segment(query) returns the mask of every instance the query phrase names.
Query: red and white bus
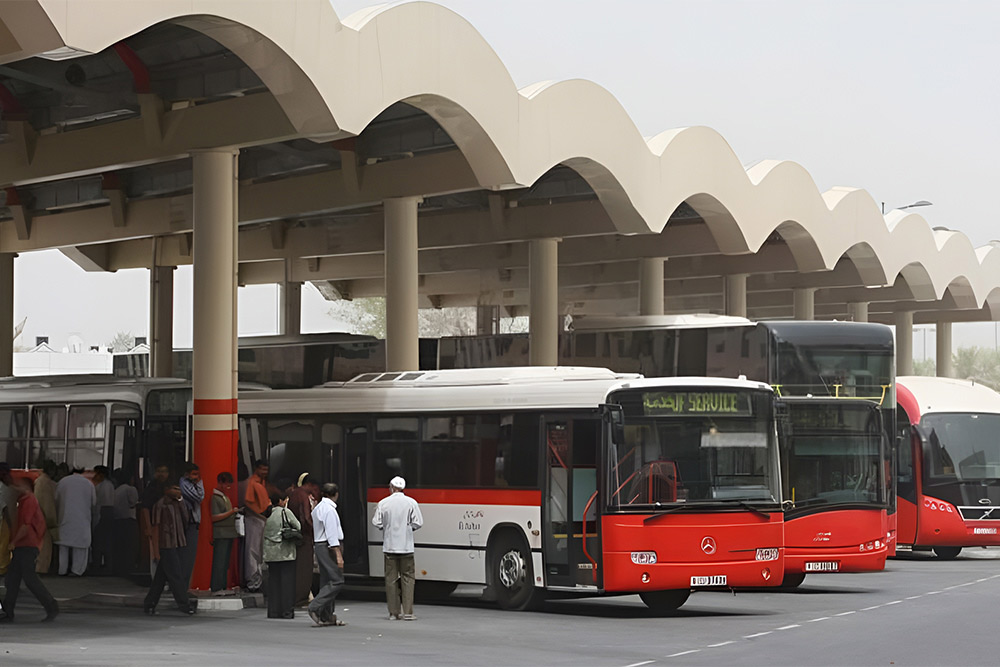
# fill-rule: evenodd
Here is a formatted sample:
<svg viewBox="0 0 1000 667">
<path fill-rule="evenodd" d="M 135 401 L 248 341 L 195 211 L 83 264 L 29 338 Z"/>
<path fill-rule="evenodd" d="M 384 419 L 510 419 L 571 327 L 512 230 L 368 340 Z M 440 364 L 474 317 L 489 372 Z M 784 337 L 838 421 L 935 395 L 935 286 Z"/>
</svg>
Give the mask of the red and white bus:
<svg viewBox="0 0 1000 667">
<path fill-rule="evenodd" d="M 779 585 L 783 576 L 783 520 L 774 395 L 769 385 L 741 379 L 677 378 L 651 380 L 601 369 L 556 367 L 487 369 L 367 374 L 353 380 L 310 389 L 255 392 L 240 395 L 241 438 L 269 458 L 271 479 L 294 478 L 304 471 L 341 484 L 339 507 L 345 531 L 346 570 L 349 575 L 382 577 L 381 536 L 369 523 L 376 503 L 388 493 L 388 481 L 397 474 L 407 479 L 407 492 L 421 503 L 425 524 L 416 536 L 417 579 L 446 588 L 462 583 L 483 585 L 504 609 L 530 608 L 548 592 L 583 595 L 638 593 L 652 609 L 674 609 L 684 603 L 692 590 Z"/>
<path fill-rule="evenodd" d="M 900 441 L 898 460 L 898 542 L 918 550 L 932 549 L 939 558 L 949 559 L 957 556 L 963 547 L 1000 545 L 1000 394 L 974 381 L 935 377 L 905 376 L 897 378 L 898 422 Z"/>
</svg>

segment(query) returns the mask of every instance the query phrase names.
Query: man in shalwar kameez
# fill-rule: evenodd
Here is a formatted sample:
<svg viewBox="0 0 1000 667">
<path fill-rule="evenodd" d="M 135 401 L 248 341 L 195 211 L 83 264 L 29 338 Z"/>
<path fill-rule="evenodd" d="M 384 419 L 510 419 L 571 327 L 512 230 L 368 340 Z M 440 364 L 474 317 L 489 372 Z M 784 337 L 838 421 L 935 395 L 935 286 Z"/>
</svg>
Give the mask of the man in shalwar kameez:
<svg viewBox="0 0 1000 667">
<path fill-rule="evenodd" d="M 80 473 L 83 471 L 75 470 L 73 474 L 64 478 L 56 484 L 56 502 L 59 521 L 59 575 L 67 575 L 71 561 L 71 570 L 74 575 L 81 576 L 86 572 L 96 504 L 96 493 L 94 484 Z"/>
</svg>

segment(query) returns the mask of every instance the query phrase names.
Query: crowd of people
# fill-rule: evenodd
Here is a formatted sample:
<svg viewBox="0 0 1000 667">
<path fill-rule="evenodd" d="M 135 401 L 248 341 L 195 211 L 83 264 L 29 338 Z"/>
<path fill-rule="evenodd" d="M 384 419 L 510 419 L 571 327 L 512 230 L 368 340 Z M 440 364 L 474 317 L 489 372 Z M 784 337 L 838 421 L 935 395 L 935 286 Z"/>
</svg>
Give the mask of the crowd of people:
<svg viewBox="0 0 1000 667">
<path fill-rule="evenodd" d="M 59 606 L 38 575 L 57 573 L 61 576 L 112 575 L 123 576 L 144 569 L 147 556 L 152 581 L 143 603 L 145 614 L 154 615 L 166 584 L 180 613 L 194 615 L 198 602 L 189 592 L 203 519 L 211 521 L 212 562 L 210 585 L 211 595 L 231 595 L 243 590 L 266 593 L 268 618 L 291 619 L 297 608 L 304 608 L 316 626 L 344 626 L 336 613 L 336 600 L 344 584 L 344 533 L 337 507 L 339 488 L 334 482 L 321 485 L 305 472 L 292 484 L 269 482 L 267 461 L 257 461 L 251 474 L 237 486 L 230 472 L 219 473 L 208 495 L 197 464 L 185 463 L 180 477 L 174 478 L 166 465 L 157 466 L 141 493 L 123 471 L 96 465 L 92 477 L 47 460 L 33 482 L 29 477 L 14 478 L 6 464 L 0 463 L 0 576 L 5 574 L 6 592 L 0 612 L 0 623 L 13 621 L 22 581 L 43 606 L 46 622 L 58 616 Z M 396 476 L 390 483 L 390 494 L 378 504 L 372 523 L 382 531 L 388 616 L 392 620 L 416 620 L 413 610 L 415 576 L 413 532 L 424 523 L 417 502 L 404 494 L 405 480 Z M 365 534 L 350 538 L 366 540 Z"/>
</svg>

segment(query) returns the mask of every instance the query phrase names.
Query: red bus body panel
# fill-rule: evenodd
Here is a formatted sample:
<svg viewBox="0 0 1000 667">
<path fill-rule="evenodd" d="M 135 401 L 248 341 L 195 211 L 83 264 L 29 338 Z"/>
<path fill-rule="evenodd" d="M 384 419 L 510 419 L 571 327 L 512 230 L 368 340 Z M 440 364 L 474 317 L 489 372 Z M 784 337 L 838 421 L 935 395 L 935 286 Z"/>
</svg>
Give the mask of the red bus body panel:
<svg viewBox="0 0 1000 667">
<path fill-rule="evenodd" d="M 727 587 L 779 586 L 783 577 L 783 517 L 781 512 L 771 512 L 768 520 L 752 512 L 728 512 L 724 513 L 685 513 L 665 514 L 644 522 L 650 515 L 606 515 L 602 517 L 603 569 L 603 585 L 606 592 L 637 592 L 690 588 L 692 576 L 727 576 Z M 656 564 L 636 564 L 632 562 L 631 552 L 654 551 L 657 556 Z M 768 561 L 756 561 L 758 548 L 776 548 L 778 558 Z M 714 548 L 703 549 L 707 537 L 714 541 Z M 642 580 L 645 573 L 648 581 Z"/>
<path fill-rule="evenodd" d="M 818 513 L 792 519 L 785 519 L 785 572 L 817 573 L 821 571 L 807 569 L 806 563 L 819 562 L 837 562 L 837 569 L 829 572 L 866 572 L 883 570 L 888 552 L 887 539 L 887 517 L 885 509 L 865 510 L 838 510 Z"/>
<path fill-rule="evenodd" d="M 912 545 L 915 543 L 918 517 L 917 506 L 905 499 L 897 497 L 897 514 L 898 518 L 897 533 L 897 540 L 899 544 Z"/>
<path fill-rule="evenodd" d="M 953 546 L 957 547 L 976 546 L 1000 546 L 1000 530 L 998 526 L 1000 521 L 992 520 L 979 521 L 963 519 L 959 510 L 952 504 L 923 494 L 921 504 L 918 509 L 917 527 L 915 544 L 921 546 Z"/>
</svg>

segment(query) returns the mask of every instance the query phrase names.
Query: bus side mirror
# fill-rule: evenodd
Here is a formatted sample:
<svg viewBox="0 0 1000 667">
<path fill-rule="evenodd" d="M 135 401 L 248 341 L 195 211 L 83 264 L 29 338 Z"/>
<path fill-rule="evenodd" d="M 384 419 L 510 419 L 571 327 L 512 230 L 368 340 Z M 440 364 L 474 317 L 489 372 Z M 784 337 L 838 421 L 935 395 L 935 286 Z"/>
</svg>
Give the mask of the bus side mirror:
<svg viewBox="0 0 1000 667">
<path fill-rule="evenodd" d="M 622 406 L 617 404 L 605 404 L 602 406 L 604 413 L 604 419 L 610 424 L 611 430 L 611 443 L 617 445 L 625 442 L 625 423 L 624 412 Z"/>
</svg>

